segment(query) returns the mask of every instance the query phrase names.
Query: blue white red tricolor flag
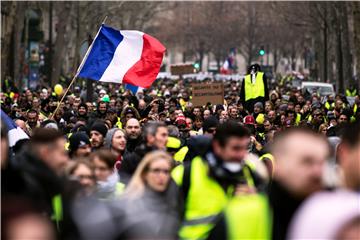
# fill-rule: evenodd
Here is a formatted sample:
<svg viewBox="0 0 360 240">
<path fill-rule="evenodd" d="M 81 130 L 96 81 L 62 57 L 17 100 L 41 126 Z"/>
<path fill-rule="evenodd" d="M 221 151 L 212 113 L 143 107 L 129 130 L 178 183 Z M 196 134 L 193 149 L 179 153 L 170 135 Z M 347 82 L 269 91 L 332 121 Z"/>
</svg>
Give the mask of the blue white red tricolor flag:
<svg viewBox="0 0 360 240">
<path fill-rule="evenodd" d="M 129 84 L 125 84 L 125 89 L 129 90 L 133 93 L 132 94 L 136 95 L 139 91 L 144 89 L 144 88 L 137 86 L 136 86 Z"/>
<path fill-rule="evenodd" d="M 102 25 L 92 44 L 88 54 L 80 67 L 79 77 L 87 78 L 102 82 L 108 82 L 130 84 L 137 87 L 148 88 L 155 80 L 159 72 L 162 61 L 166 48 L 156 39 L 142 32 L 136 31 L 120 31 L 104 25 Z"/>
<path fill-rule="evenodd" d="M 12 120 L 2 109 L 0 113 L 1 119 L 3 124 L 5 124 L 7 130 L 9 145 L 9 147 L 13 147 L 16 143 L 19 140 L 24 139 L 28 139 L 29 137 L 21 128 L 17 126 L 13 120 Z"/>
</svg>

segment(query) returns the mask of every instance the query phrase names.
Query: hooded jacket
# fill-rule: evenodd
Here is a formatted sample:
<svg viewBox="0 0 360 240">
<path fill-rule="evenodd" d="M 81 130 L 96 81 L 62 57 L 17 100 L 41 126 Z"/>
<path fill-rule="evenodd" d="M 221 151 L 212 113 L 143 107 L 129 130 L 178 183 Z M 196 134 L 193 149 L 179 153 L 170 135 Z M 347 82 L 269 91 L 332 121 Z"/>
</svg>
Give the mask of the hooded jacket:
<svg viewBox="0 0 360 240">
<path fill-rule="evenodd" d="M 111 149 L 112 146 L 111 145 L 113 137 L 116 132 L 116 131 L 120 131 L 121 130 L 117 128 L 113 128 L 109 130 L 108 131 L 105 138 L 104 147 L 108 149 Z"/>
</svg>

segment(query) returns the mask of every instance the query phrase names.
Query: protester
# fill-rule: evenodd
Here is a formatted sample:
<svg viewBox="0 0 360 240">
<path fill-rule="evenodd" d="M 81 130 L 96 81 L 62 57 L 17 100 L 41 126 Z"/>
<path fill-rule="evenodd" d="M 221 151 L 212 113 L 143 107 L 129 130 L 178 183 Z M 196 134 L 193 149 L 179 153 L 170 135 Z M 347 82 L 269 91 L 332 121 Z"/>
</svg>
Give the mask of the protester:
<svg viewBox="0 0 360 240">
<path fill-rule="evenodd" d="M 88 161 L 84 159 L 75 159 L 77 160 L 69 164 L 66 171 L 69 178 L 73 180 L 78 181 L 83 188 L 83 192 L 85 195 L 89 195 L 93 193 L 94 192 L 95 184 L 95 175 L 94 166 Z"/>
<path fill-rule="evenodd" d="M 129 152 L 133 152 L 138 145 L 139 145 L 142 140 L 141 135 L 141 128 L 140 124 L 138 120 L 134 118 L 130 118 L 132 119 L 127 120 L 125 124 L 124 123 L 124 128 L 126 133 L 127 141 L 126 150 Z"/>
<path fill-rule="evenodd" d="M 1 109 L 13 120 L 14 124 L 2 121 L 2 162 L 2 198 L 5 202 L 14 197 L 30 205 L 30 210 L 45 217 L 46 221 L 52 221 L 59 239 L 173 238 L 254 239 L 285 239 L 287 233 L 290 238 L 339 238 L 350 235 L 357 224 L 357 216 L 354 212 L 353 200 L 358 190 L 357 139 L 350 136 L 346 125 L 360 119 L 360 101 L 358 96 L 347 98 L 341 93 L 331 96 L 322 96 L 321 92 L 307 93 L 293 87 L 291 80 L 293 74 L 286 75 L 283 82 L 279 76 L 267 81 L 268 73 L 262 73 L 255 64 L 243 80 L 222 81 L 225 93 L 223 102 L 195 105 L 191 89 L 192 77 L 183 75 L 182 79 L 168 78 L 158 78 L 150 87 L 131 92 L 126 85 L 96 82 L 91 99 L 87 99 L 85 87 L 75 82 L 61 103 L 62 94 L 56 95 L 54 89 L 40 85 L 34 89 L 16 89 L 7 87 L 0 93 Z M 169 170 L 175 165 L 172 175 L 178 185 L 171 180 L 167 171 L 148 171 L 159 162 L 164 162 L 163 170 Z M 134 179 L 144 185 L 145 191 L 134 198 L 129 197 L 138 190 L 132 186 Z M 22 130 L 31 138 L 18 140 L 10 134 Z M 328 231 L 314 230 L 315 221 L 322 222 Z M 206 85 L 218 82 L 217 77 L 210 77 L 201 81 Z M 152 180 L 162 186 L 165 190 L 154 193 Z M 332 145 L 332 154 L 329 158 L 327 142 Z M 356 126 L 351 124 L 352 134 L 356 133 Z M 320 192 L 325 189 L 335 191 L 330 193 Z M 52 131 L 44 133 L 39 136 L 38 131 Z M 145 156 L 152 156 L 148 163 Z M 126 185 L 129 190 L 123 195 Z M 137 170 L 144 174 L 137 176 Z M 293 222 L 293 216 L 300 209 Z M 255 222 L 262 226 L 257 229 Z M 81 236 L 77 233 L 80 225 Z"/>
<path fill-rule="evenodd" d="M 360 218 L 359 205 L 360 198 L 358 194 L 360 187 L 360 173 L 359 169 L 360 163 L 359 153 L 360 149 L 360 122 L 358 122 L 347 126 L 342 136 L 342 139 L 337 152 L 339 162 L 343 178 L 343 188 L 333 192 L 323 192 L 313 195 L 300 209 L 294 219 L 288 235 L 290 239 L 308 238 L 329 239 L 335 239 L 337 235 L 343 235 L 350 234 L 351 229 L 345 230 L 345 225 L 352 220 Z M 317 223 L 321 223 L 322 227 L 320 228 L 315 227 Z M 357 228 L 355 236 L 359 236 L 359 228 Z"/>
<path fill-rule="evenodd" d="M 105 138 L 108 130 L 104 122 L 96 122 L 91 126 L 90 133 L 90 138 L 91 146 L 93 151 L 100 148 L 104 145 Z"/>
<path fill-rule="evenodd" d="M 179 196 L 176 185 L 171 179 L 170 175 L 173 164 L 172 158 L 167 153 L 160 151 L 156 151 L 147 154 L 139 165 L 124 194 L 122 199 L 115 205 L 116 207 L 113 212 L 118 213 L 114 216 L 118 232 L 117 239 L 175 239 L 180 221 L 180 207 L 178 201 Z"/>
<path fill-rule="evenodd" d="M 206 238 L 214 226 L 216 220 L 216 216 L 223 210 L 228 197 L 233 196 L 236 187 L 242 188 L 244 191 L 255 192 L 260 182 L 255 174 L 245 163 L 245 158 L 247 154 L 247 148 L 250 141 L 250 134 L 247 129 L 234 122 L 228 122 L 219 126 L 210 145 L 208 145 L 203 155 L 197 155 L 185 165 L 178 166 L 173 172 L 173 177 L 182 190 L 185 206 L 185 210 L 183 223 L 179 233 L 179 237 L 190 239 Z"/>
<path fill-rule="evenodd" d="M 102 149 L 95 152 L 90 156 L 90 160 L 94 166 L 95 169 L 96 187 L 95 193 L 97 198 L 104 200 L 111 200 L 116 198 L 120 196 L 124 190 L 124 184 L 120 183 L 119 176 L 115 167 L 116 160 L 116 156 L 109 150 Z"/>
<path fill-rule="evenodd" d="M 90 142 L 89 138 L 85 132 L 77 132 L 73 134 L 72 134 L 69 139 L 69 155 L 71 158 L 82 157 L 88 156 L 91 152 Z"/>
<path fill-rule="evenodd" d="M 166 150 L 166 146 L 168 135 L 168 131 L 167 127 L 165 123 L 152 121 L 147 123 L 144 127 L 143 133 L 144 141 L 140 145 L 135 148 L 134 152 L 125 155 L 122 164 L 120 172 L 123 173 L 125 179 L 133 175 L 142 158 L 148 153 L 154 150 Z"/>
<path fill-rule="evenodd" d="M 125 134 L 126 134 L 124 130 L 123 129 L 113 128 L 115 129 L 111 129 L 107 132 L 105 141 L 105 145 L 104 147 L 108 149 L 117 157 L 116 164 L 116 168 L 120 170 L 122 160 L 126 150 L 126 144 L 127 142 Z"/>
<path fill-rule="evenodd" d="M 273 214 L 272 221 L 272 239 L 286 239 L 286 235 L 289 224 L 294 214 L 304 200 L 312 194 L 323 189 L 322 177 L 325 167 L 326 160 L 329 155 L 329 147 L 325 137 L 310 130 L 306 129 L 291 128 L 280 133 L 275 137 L 272 149 L 272 154 L 275 160 L 275 169 L 272 181 L 269 188 L 269 199 Z"/>
</svg>

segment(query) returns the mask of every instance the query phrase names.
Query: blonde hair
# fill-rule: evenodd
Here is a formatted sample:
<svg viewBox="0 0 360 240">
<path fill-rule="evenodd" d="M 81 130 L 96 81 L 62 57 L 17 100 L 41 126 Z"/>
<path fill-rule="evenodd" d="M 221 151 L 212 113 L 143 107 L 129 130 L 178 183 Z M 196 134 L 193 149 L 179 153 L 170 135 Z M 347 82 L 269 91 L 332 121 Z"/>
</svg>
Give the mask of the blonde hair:
<svg viewBox="0 0 360 240">
<path fill-rule="evenodd" d="M 320 133 L 321 133 L 323 129 L 327 129 L 328 128 L 328 124 L 324 123 L 320 125 L 318 131 Z"/>
<path fill-rule="evenodd" d="M 132 197 L 130 198 L 137 197 L 141 195 L 142 195 L 145 189 L 145 175 L 147 172 L 149 168 L 150 164 L 158 160 L 166 160 L 172 168 L 173 166 L 173 162 L 172 158 L 167 152 L 159 150 L 147 153 L 138 166 L 125 192 L 127 196 Z"/>
</svg>

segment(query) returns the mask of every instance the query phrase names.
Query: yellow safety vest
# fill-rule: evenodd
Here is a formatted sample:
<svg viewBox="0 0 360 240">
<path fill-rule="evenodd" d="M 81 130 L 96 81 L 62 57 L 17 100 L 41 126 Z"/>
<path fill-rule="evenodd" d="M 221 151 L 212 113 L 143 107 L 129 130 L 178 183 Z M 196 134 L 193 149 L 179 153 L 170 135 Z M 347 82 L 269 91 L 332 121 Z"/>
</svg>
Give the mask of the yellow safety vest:
<svg viewBox="0 0 360 240">
<path fill-rule="evenodd" d="M 117 117 L 117 121 L 116 124 L 115 124 L 117 128 L 122 129 L 122 123 L 120 117 Z"/>
<path fill-rule="evenodd" d="M 346 92 L 346 96 L 351 97 L 355 97 L 357 93 L 357 90 L 355 89 L 352 91 L 349 90 L 351 89 L 347 89 Z"/>
<path fill-rule="evenodd" d="M 265 95 L 265 88 L 263 80 L 263 77 L 264 73 L 262 72 L 258 72 L 256 76 L 256 79 L 254 84 L 252 83 L 250 74 L 246 75 L 244 81 L 245 81 L 244 85 L 245 89 L 245 101 L 246 101 L 260 97 L 264 97 Z"/>
<path fill-rule="evenodd" d="M 328 101 L 326 101 L 325 104 L 325 108 L 328 110 L 330 110 L 330 107 L 332 110 L 335 106 L 335 103 L 334 102 L 331 104 L 330 105 Z"/>
<path fill-rule="evenodd" d="M 301 121 L 301 114 L 299 113 L 296 114 L 295 124 L 298 125 Z"/>
<path fill-rule="evenodd" d="M 264 159 L 269 159 L 271 161 L 272 165 L 272 171 L 271 176 L 273 176 L 275 167 L 275 163 L 274 156 L 272 154 L 268 153 L 264 154 L 259 158 L 260 161 L 264 161 Z"/>
<path fill-rule="evenodd" d="M 200 157 L 196 157 L 191 161 L 190 185 L 189 192 L 187 196 L 185 207 L 186 210 L 183 223 L 181 228 L 179 231 L 179 237 L 182 239 L 205 239 L 208 235 L 214 226 L 214 222 L 218 215 L 225 207 L 228 201 L 228 199 L 232 197 L 234 191 L 234 187 L 229 187 L 226 194 L 218 182 L 214 179 L 208 176 L 209 168 L 207 164 Z M 184 172 L 184 166 L 180 165 L 173 170 L 172 176 L 177 184 L 181 186 Z"/>
<path fill-rule="evenodd" d="M 229 186 L 226 192 L 215 179 L 209 176 L 209 167 L 203 159 L 198 156 L 191 161 L 190 184 L 185 205 L 185 209 L 186 209 L 183 223 L 179 232 L 179 237 L 182 239 L 206 239 L 214 225 L 219 213 L 223 211 L 229 200 L 233 197 L 234 191 L 234 186 Z M 182 186 L 184 171 L 184 165 L 179 165 L 172 171 L 172 177 L 179 186 Z M 248 168 L 244 168 L 244 172 L 246 180 L 250 186 L 254 186 L 254 183 Z"/>
<path fill-rule="evenodd" d="M 175 161 L 179 162 L 183 162 L 189 149 L 187 146 L 183 146 L 185 147 L 182 147 L 179 151 L 175 153 L 173 157 Z"/>
<path fill-rule="evenodd" d="M 268 200 L 265 195 L 259 194 L 248 194 L 250 195 L 237 196 L 232 199 L 231 200 L 225 210 L 225 220 L 228 234 L 227 235 L 228 239 L 235 239 L 233 240 L 242 239 L 271 239 L 271 235 L 272 223 L 271 213 Z"/>
<path fill-rule="evenodd" d="M 60 223 L 63 219 L 63 214 L 62 199 L 60 194 L 56 194 L 52 199 L 52 206 L 53 214 L 51 217 L 52 220 L 55 221 L 58 232 L 59 231 L 61 230 L 60 227 Z"/>
</svg>

